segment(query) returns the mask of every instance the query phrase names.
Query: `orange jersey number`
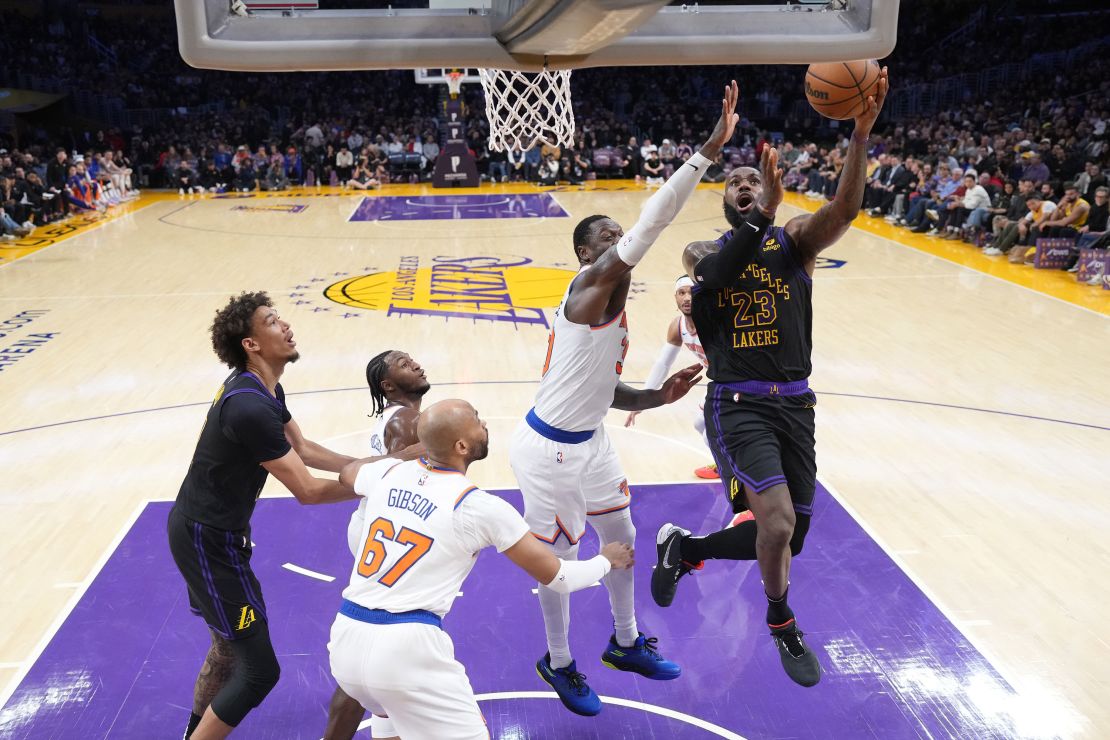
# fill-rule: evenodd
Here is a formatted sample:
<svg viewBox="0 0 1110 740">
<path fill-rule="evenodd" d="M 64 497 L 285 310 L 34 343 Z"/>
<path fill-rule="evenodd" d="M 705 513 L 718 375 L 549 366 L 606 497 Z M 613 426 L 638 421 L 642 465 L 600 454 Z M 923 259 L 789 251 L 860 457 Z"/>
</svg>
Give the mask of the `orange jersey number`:
<svg viewBox="0 0 1110 740">
<path fill-rule="evenodd" d="M 547 351 L 541 377 L 545 376 L 549 369 L 554 343 L 554 330 L 553 328 L 549 335 Z"/>
<path fill-rule="evenodd" d="M 627 331 L 628 325 L 626 313 L 623 313 L 621 319 L 619 326 L 625 329 L 625 334 L 621 341 L 622 351 L 620 360 L 616 362 L 615 370 L 617 375 L 620 376 L 623 371 L 623 363 L 628 351 L 629 345 L 628 335 Z"/>
<path fill-rule="evenodd" d="M 383 566 L 386 555 L 384 541 L 379 539 L 379 535 L 386 540 L 394 541 L 409 548 L 405 553 L 378 581 L 387 587 L 391 587 L 417 562 L 431 549 L 434 539 L 403 526 L 399 534 L 390 520 L 379 517 L 371 524 L 358 566 L 358 574 L 368 578 L 374 576 Z"/>
</svg>

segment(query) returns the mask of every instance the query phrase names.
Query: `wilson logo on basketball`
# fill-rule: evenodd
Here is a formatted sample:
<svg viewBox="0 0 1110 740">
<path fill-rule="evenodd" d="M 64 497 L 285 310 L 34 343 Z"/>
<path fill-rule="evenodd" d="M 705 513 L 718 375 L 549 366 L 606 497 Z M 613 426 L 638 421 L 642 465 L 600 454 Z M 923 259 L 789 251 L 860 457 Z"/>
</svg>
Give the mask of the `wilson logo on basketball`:
<svg viewBox="0 0 1110 740">
<path fill-rule="evenodd" d="M 827 91 L 822 90 L 815 88 L 806 79 L 805 84 L 805 90 L 808 97 L 812 99 L 825 100 L 829 100 L 829 95 Z"/>
<path fill-rule="evenodd" d="M 402 256 L 396 270 L 349 277 L 330 285 L 324 292 L 325 298 L 348 307 L 382 311 L 393 317 L 415 315 L 445 318 L 508 322 L 517 325 L 538 325 L 549 328 L 545 309 L 556 308 L 569 282 L 576 272 L 565 269 L 533 266 L 529 258 L 483 256 L 461 257 L 434 256 L 428 265 L 422 265 L 419 256 Z"/>
</svg>

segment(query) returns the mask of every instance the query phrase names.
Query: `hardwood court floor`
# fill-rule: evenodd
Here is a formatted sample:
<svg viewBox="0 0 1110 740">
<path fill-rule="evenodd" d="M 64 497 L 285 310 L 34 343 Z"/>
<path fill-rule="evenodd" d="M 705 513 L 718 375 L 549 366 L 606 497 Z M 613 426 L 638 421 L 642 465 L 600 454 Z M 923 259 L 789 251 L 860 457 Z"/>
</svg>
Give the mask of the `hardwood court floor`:
<svg viewBox="0 0 1110 740">
<path fill-rule="evenodd" d="M 486 487 L 515 487 L 506 459 L 507 437 L 530 404 L 546 344 L 546 322 L 574 266 L 569 234 L 578 218 L 600 211 L 631 227 L 646 192 L 618 186 L 553 192 L 553 201 L 515 197 L 540 191 L 523 185 L 447 192 L 397 186 L 370 195 L 401 198 L 388 220 L 349 220 L 372 206 L 352 193 L 311 191 L 243 199 L 149 195 L 124 214 L 0 267 L 0 349 L 18 347 L 0 371 L 0 562 L 3 568 L 0 686 L 20 679 L 91 574 L 145 501 L 172 499 L 183 476 L 209 399 L 226 372 L 211 353 L 206 329 L 216 308 L 238 290 L 267 289 L 292 325 L 303 357 L 283 378 L 292 412 L 309 437 L 350 454 L 363 453 L 371 421 L 362 372 L 367 358 L 388 347 L 406 349 L 424 365 L 434 386 L 428 400 L 457 396 L 470 400 L 490 423 L 491 455 L 470 476 Z M 1110 417 L 1108 292 L 1071 285 L 1067 277 L 1002 265 L 961 247 L 917 238 L 864 217 L 822 263 L 815 278 L 814 386 L 818 393 L 819 476 L 863 525 L 1011 683 L 1022 700 L 1006 708 L 1023 734 L 1097 738 L 1110 732 L 1110 647 L 1100 629 L 1110 608 L 1110 504 L 1105 495 Z M 723 228 L 718 190 L 700 190 L 636 271 L 625 381 L 645 379 L 675 310 L 671 290 L 682 245 Z M 698 402 L 693 394 L 674 406 L 645 413 L 630 430 L 616 411 L 607 420 L 632 484 L 692 480 L 691 470 L 709 460 L 691 424 Z M 479 207 L 459 206 L 462 219 L 424 220 L 433 208 L 420 195 L 498 195 L 495 218 Z M 489 293 L 450 297 L 448 275 L 471 275 L 496 295 L 510 294 L 512 308 Z M 812 204 L 792 198 L 779 222 Z"/>
</svg>

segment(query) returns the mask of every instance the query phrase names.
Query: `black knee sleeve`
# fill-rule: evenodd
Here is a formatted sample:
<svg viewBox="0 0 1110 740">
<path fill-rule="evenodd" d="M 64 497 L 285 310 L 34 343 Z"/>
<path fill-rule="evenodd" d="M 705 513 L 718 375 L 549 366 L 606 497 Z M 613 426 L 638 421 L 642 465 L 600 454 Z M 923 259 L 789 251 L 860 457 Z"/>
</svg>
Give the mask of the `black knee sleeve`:
<svg viewBox="0 0 1110 740">
<path fill-rule="evenodd" d="M 250 710 L 259 705 L 277 683 L 280 675 L 280 667 L 276 658 L 267 628 L 264 626 L 249 637 L 230 642 L 236 661 L 234 672 L 229 680 L 211 702 L 211 709 L 221 721 L 233 727 L 237 726 Z"/>
<path fill-rule="evenodd" d="M 810 526 L 811 515 L 796 513 L 796 521 L 793 534 L 790 541 L 790 548 L 792 556 L 796 556 L 801 553 L 806 536 Z"/>
</svg>

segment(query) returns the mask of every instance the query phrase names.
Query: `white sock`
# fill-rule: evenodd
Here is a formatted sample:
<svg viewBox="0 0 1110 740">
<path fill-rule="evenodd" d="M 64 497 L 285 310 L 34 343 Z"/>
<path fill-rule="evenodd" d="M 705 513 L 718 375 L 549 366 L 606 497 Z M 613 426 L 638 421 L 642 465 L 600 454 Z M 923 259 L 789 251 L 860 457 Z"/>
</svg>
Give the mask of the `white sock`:
<svg viewBox="0 0 1110 740">
<path fill-rule="evenodd" d="M 538 584 L 538 596 L 545 623 L 548 651 L 550 656 L 550 666 L 555 669 L 568 667 L 572 660 L 568 638 L 570 621 L 569 594 L 561 594 L 550 589 L 542 584 Z M 559 539 L 553 549 L 556 556 L 565 560 L 577 560 L 578 545 L 568 546 L 563 539 Z"/>
<path fill-rule="evenodd" d="M 633 569 L 610 570 L 602 580 L 608 592 L 614 621 L 614 631 L 618 644 L 624 647 L 631 647 L 639 635 L 635 618 Z M 587 518 L 590 524 L 598 535 L 601 548 L 611 542 L 624 542 L 634 546 L 636 530 L 632 522 L 630 509 L 626 508 L 619 511 Z"/>
<path fill-rule="evenodd" d="M 708 449 L 712 450 L 707 434 L 704 414 L 700 414 L 695 418 L 694 427 L 702 437 L 703 441 Z"/>
</svg>

